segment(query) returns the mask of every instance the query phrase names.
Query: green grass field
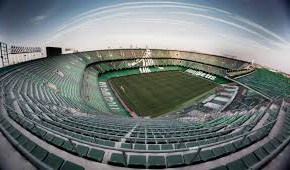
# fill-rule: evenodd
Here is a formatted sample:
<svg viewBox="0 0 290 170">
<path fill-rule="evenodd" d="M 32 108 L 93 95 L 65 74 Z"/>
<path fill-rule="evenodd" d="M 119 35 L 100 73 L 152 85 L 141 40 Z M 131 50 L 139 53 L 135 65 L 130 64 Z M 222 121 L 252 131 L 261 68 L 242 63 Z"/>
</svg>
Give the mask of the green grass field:
<svg viewBox="0 0 290 170">
<path fill-rule="evenodd" d="M 144 116 L 156 117 L 168 112 L 172 111 L 176 109 L 181 105 L 189 100 L 201 95 L 216 87 L 218 85 L 210 81 L 196 77 L 186 73 L 178 71 L 168 71 L 166 72 L 159 72 L 126 76 L 123 77 L 113 78 L 109 80 L 112 84 L 119 95 L 129 108 L 136 112 L 138 116 Z"/>
</svg>

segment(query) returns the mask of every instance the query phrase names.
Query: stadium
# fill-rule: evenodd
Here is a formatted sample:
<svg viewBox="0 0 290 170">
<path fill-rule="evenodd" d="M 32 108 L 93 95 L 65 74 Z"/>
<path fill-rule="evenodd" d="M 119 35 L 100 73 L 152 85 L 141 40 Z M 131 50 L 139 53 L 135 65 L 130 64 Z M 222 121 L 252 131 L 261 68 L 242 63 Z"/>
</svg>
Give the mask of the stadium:
<svg viewBox="0 0 290 170">
<path fill-rule="evenodd" d="M 232 56 L 206 52 L 198 50 L 149 47 L 110 47 L 102 49 L 92 49 L 78 50 L 65 48 L 65 53 L 62 46 L 56 43 L 51 46 L 31 46 L 26 42 L 22 45 L 14 44 L 4 38 L 0 44 L 1 49 L 0 88 L 0 169 L 49 169 L 72 170 L 95 169 L 174 169 L 182 170 L 189 169 L 241 170 L 246 169 L 289 169 L 290 117 L 290 76 L 285 70 L 281 71 L 266 64 Z M 281 67 L 289 65 L 289 58 L 287 63 L 280 63 Z"/>
</svg>

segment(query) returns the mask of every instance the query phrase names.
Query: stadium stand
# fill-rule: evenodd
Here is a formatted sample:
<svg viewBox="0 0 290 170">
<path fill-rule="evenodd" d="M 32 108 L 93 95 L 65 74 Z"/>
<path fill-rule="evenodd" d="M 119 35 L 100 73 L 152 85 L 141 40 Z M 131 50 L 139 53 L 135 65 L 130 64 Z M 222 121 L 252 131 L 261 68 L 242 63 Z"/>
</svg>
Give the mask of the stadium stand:
<svg viewBox="0 0 290 170">
<path fill-rule="evenodd" d="M 275 98 L 271 100 L 258 98 L 256 103 L 252 104 L 247 97 L 252 95 L 242 91 L 246 89 L 237 84 L 224 86 L 212 100 L 216 103 L 223 103 L 224 108 L 217 112 L 205 114 L 191 108 L 185 112 L 152 119 L 140 118 L 130 118 L 112 113 L 101 93 L 98 83 L 100 73 L 108 72 L 106 76 L 121 76 L 121 74 L 139 74 L 138 69 L 141 65 L 134 66 L 135 70 L 125 70 L 125 68 L 132 68 L 132 57 L 136 57 L 135 64 L 146 51 L 142 50 L 109 50 L 85 52 L 35 60 L 7 67 L 0 70 L 1 97 L 0 102 L 0 129 L 2 133 L 15 149 L 19 152 L 38 169 L 91 169 L 97 165 L 104 169 L 109 166 L 136 168 L 175 168 L 187 166 L 198 169 L 258 169 L 264 166 L 286 147 L 290 140 L 290 102 L 286 99 L 289 88 L 289 80 L 269 71 L 261 69 L 236 80 L 259 91 Z M 171 66 L 170 70 L 179 66 L 204 71 L 208 73 L 222 72 L 226 74 L 226 69 L 243 68 L 247 63 L 231 59 L 194 53 L 160 50 L 152 50 L 152 59 L 144 66 L 151 69 L 151 65 L 159 71 L 159 67 Z M 234 102 L 239 103 L 251 103 L 236 107 L 231 106 Z M 109 72 L 107 71 L 123 69 L 127 72 Z M 229 100 L 223 102 L 228 93 L 232 94 Z M 270 85 L 265 85 L 265 81 L 269 81 Z M 214 75 L 225 75 L 218 73 Z"/>
<path fill-rule="evenodd" d="M 254 72 L 244 77 L 236 78 L 236 80 L 260 92 L 272 98 L 290 97 L 290 80 L 282 75 L 265 69 L 256 69 Z"/>
</svg>

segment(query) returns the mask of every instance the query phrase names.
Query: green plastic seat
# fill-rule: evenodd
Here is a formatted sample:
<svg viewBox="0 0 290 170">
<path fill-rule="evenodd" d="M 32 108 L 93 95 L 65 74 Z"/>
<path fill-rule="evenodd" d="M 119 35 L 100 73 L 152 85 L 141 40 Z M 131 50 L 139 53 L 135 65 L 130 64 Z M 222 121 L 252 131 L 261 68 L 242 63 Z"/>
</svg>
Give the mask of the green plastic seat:
<svg viewBox="0 0 290 170">
<path fill-rule="evenodd" d="M 259 148 L 254 151 L 255 156 L 260 160 L 261 160 L 267 156 L 268 154 L 263 148 L 263 147 Z"/>
<path fill-rule="evenodd" d="M 187 165 L 192 165 L 198 163 L 202 161 L 199 154 L 196 155 L 196 152 L 192 153 L 184 154 L 184 160 Z"/>
<path fill-rule="evenodd" d="M 129 160 L 128 167 L 135 168 L 146 168 L 146 156 L 136 155 L 131 155 L 129 158 Z"/>
<path fill-rule="evenodd" d="M 27 142 L 24 143 L 23 146 L 28 152 L 31 152 L 36 146 L 36 144 L 30 140 L 28 138 Z"/>
<path fill-rule="evenodd" d="M 9 126 L 6 130 L 7 132 L 11 134 L 14 130 L 16 130 L 13 126 Z"/>
<path fill-rule="evenodd" d="M 234 143 L 235 147 L 239 149 L 240 149 L 244 147 L 249 145 L 250 143 L 251 145 L 251 142 L 249 138 L 245 138 L 244 140 L 239 140 L 235 142 Z"/>
<path fill-rule="evenodd" d="M 198 146 L 198 143 L 195 141 L 191 142 L 186 143 L 187 148 L 192 147 L 194 147 Z"/>
<path fill-rule="evenodd" d="M 115 147 L 115 142 L 111 141 L 104 140 L 103 143 L 103 145 L 113 147 Z"/>
<path fill-rule="evenodd" d="M 170 155 L 166 157 L 167 163 L 167 167 L 169 168 L 180 167 L 185 165 L 182 155 Z"/>
<path fill-rule="evenodd" d="M 146 145 L 142 144 L 135 144 L 134 147 L 135 150 L 146 150 Z"/>
<path fill-rule="evenodd" d="M 278 138 L 274 138 L 271 140 L 271 144 L 276 148 L 280 146 L 281 142 L 278 140 L 276 139 Z"/>
<path fill-rule="evenodd" d="M 65 161 L 63 165 L 61 166 L 60 170 L 84 170 L 86 169 L 81 166 L 69 161 Z"/>
<path fill-rule="evenodd" d="M 157 169 L 166 168 L 165 157 L 163 156 L 149 156 L 148 159 L 148 168 Z"/>
<path fill-rule="evenodd" d="M 219 166 L 215 168 L 211 169 L 212 170 L 228 170 L 228 168 L 224 165 L 220 165 L 222 166 Z"/>
<path fill-rule="evenodd" d="M 45 137 L 44 135 L 44 140 L 48 142 L 52 142 L 52 141 L 54 137 L 55 136 L 49 133 L 46 133 Z"/>
<path fill-rule="evenodd" d="M 9 129 L 12 125 L 6 120 L 5 119 L 2 123 L 2 125 L 6 130 Z"/>
<path fill-rule="evenodd" d="M 235 144 L 230 143 L 228 145 L 227 143 L 224 147 L 224 148 L 226 151 L 227 152 L 232 153 L 236 151 L 237 150 L 234 145 Z"/>
<path fill-rule="evenodd" d="M 61 146 L 65 141 L 65 140 L 59 137 L 55 136 L 51 142 L 53 142 L 51 143 L 57 146 Z"/>
<path fill-rule="evenodd" d="M 148 146 L 148 150 L 160 150 L 160 145 L 154 144 L 151 145 L 150 143 Z"/>
<path fill-rule="evenodd" d="M 72 145 L 69 141 L 65 141 L 61 147 L 62 148 L 67 151 L 72 153 L 76 153 L 76 151 Z"/>
<path fill-rule="evenodd" d="M 38 127 L 34 127 L 33 129 L 32 127 L 32 132 L 39 137 L 41 137 L 45 136 L 47 132 Z"/>
<path fill-rule="evenodd" d="M 123 155 L 124 154 L 116 153 L 112 153 L 110 160 L 109 159 L 108 164 L 112 165 L 117 166 L 125 167 L 126 165 L 126 161 Z"/>
<path fill-rule="evenodd" d="M 182 149 L 186 148 L 186 147 L 185 143 L 180 143 L 182 144 L 178 143 L 176 144 L 174 144 L 175 149 Z"/>
<path fill-rule="evenodd" d="M 233 161 L 227 164 L 227 166 L 228 170 L 246 170 L 247 168 L 244 164 L 242 160 L 240 159 Z"/>
<path fill-rule="evenodd" d="M 275 150 L 275 147 L 271 144 L 270 140 L 269 142 L 263 145 L 263 148 L 268 152 L 266 153 L 270 153 L 269 154 Z"/>
<path fill-rule="evenodd" d="M 76 146 L 77 152 L 77 153 L 81 155 L 81 156 L 85 156 L 89 150 L 90 149 L 86 146 L 82 145 L 78 145 Z"/>
<path fill-rule="evenodd" d="M 201 160 L 203 160 L 205 162 L 214 158 L 215 157 L 212 151 L 210 150 L 204 150 L 203 152 L 203 149 L 200 153 Z"/>
<path fill-rule="evenodd" d="M 161 145 L 161 150 L 173 150 L 173 145 L 171 144 L 165 144 Z"/>
<path fill-rule="evenodd" d="M 132 144 L 133 145 L 126 143 L 122 143 L 121 146 L 121 148 L 129 149 L 133 149 L 131 147 L 134 145 Z"/>
<path fill-rule="evenodd" d="M 15 139 L 17 139 L 21 134 L 16 128 L 14 131 L 9 134 Z"/>
<path fill-rule="evenodd" d="M 99 162 L 102 162 L 103 158 L 103 157 L 105 153 L 104 151 L 93 148 L 91 148 L 89 152 L 87 154 L 86 158 Z"/>
<path fill-rule="evenodd" d="M 46 150 L 39 146 L 36 146 L 31 153 L 33 156 L 42 161 L 46 156 L 48 153 Z"/>
<path fill-rule="evenodd" d="M 226 154 L 226 149 L 225 151 L 224 147 L 219 147 L 215 148 L 212 150 L 215 156 L 216 158 L 217 156 L 217 158 L 222 156 Z"/>
<path fill-rule="evenodd" d="M 258 158 L 252 153 L 249 154 L 244 156 L 242 159 L 247 168 L 249 168 L 258 162 L 259 162 Z"/>
<path fill-rule="evenodd" d="M 91 143 L 95 140 L 91 137 L 85 136 L 81 139 L 88 142 L 92 142 Z"/>
<path fill-rule="evenodd" d="M 43 161 L 46 165 L 56 170 L 60 168 L 64 161 L 63 159 L 56 155 L 52 153 L 49 153 L 45 159 Z"/>
</svg>

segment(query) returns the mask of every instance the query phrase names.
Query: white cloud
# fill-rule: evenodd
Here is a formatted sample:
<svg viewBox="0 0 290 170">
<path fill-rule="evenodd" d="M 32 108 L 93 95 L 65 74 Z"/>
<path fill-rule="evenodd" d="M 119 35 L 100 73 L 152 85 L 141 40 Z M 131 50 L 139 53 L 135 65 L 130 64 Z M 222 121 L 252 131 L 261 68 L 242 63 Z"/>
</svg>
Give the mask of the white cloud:
<svg viewBox="0 0 290 170">
<path fill-rule="evenodd" d="M 40 15 L 33 17 L 30 21 L 35 24 L 36 24 L 46 19 L 48 17 L 45 15 Z"/>
</svg>

